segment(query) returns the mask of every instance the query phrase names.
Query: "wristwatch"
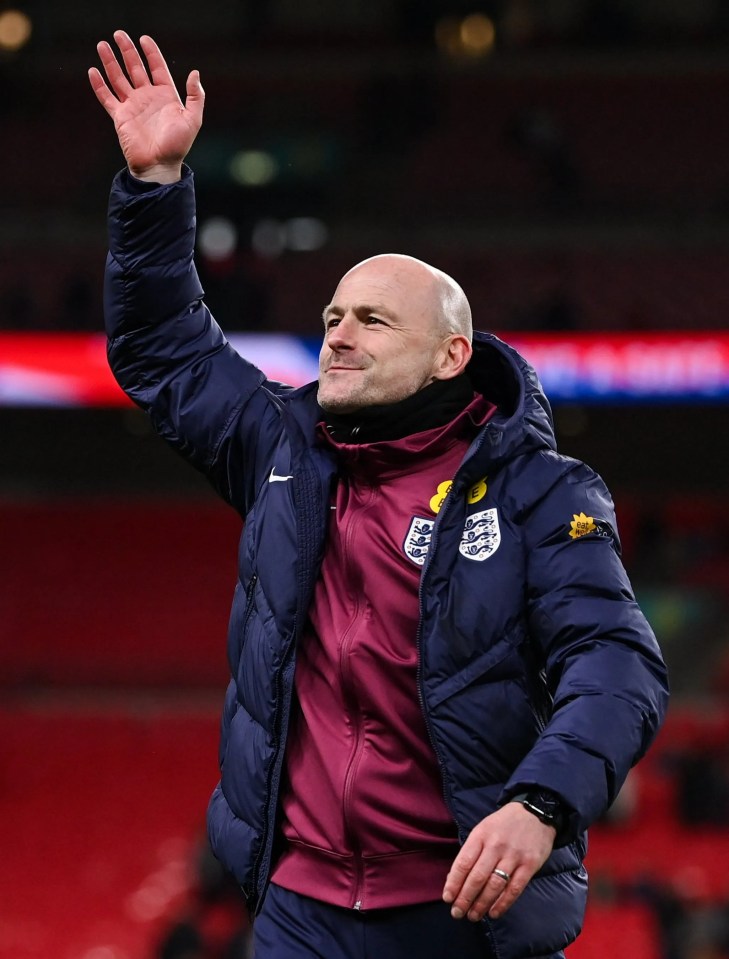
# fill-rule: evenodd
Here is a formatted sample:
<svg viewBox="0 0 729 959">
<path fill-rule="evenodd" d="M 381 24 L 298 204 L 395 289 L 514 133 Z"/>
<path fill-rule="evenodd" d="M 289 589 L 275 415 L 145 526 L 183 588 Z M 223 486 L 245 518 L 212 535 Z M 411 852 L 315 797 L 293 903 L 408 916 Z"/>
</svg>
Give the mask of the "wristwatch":
<svg viewBox="0 0 729 959">
<path fill-rule="evenodd" d="M 555 828 L 559 837 L 565 825 L 566 815 L 564 806 L 560 799 L 548 789 L 535 789 L 512 797 L 511 802 L 520 802 L 525 809 L 537 817 L 541 822 Z"/>
</svg>

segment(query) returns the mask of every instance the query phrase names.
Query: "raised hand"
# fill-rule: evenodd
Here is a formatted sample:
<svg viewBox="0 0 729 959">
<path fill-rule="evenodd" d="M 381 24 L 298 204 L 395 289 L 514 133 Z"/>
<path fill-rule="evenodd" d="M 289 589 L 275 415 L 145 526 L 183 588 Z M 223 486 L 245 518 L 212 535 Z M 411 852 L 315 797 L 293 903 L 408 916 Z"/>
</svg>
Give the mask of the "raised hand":
<svg viewBox="0 0 729 959">
<path fill-rule="evenodd" d="M 186 82 L 186 101 L 182 103 L 164 58 L 155 42 L 148 36 L 140 37 L 140 45 L 147 61 L 147 67 L 130 37 L 124 31 L 115 31 L 114 38 L 123 58 L 126 75 L 110 45 L 103 41 L 96 46 L 109 84 L 96 67 L 88 71 L 91 85 L 98 100 L 113 120 L 120 144 L 131 173 L 140 179 L 165 183 L 180 179 L 182 161 L 189 151 L 202 123 L 204 96 L 198 71 L 191 71 Z"/>
</svg>

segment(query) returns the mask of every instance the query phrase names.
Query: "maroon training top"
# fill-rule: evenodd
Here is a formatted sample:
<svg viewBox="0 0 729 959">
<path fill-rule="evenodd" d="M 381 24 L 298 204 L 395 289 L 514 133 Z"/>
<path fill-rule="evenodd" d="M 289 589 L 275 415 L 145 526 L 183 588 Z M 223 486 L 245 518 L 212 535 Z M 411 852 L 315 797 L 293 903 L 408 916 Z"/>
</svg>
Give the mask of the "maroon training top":
<svg viewBox="0 0 729 959">
<path fill-rule="evenodd" d="M 284 850 L 272 874 L 273 883 L 338 906 L 366 909 L 400 906 L 438 899 L 457 848 L 455 825 L 446 807 L 436 758 L 426 730 L 416 684 L 417 659 L 418 585 L 433 522 L 455 472 L 478 429 L 494 412 L 493 404 L 478 396 L 448 425 L 393 441 L 358 445 L 337 443 L 321 430 L 340 458 L 340 476 L 332 502 L 327 548 L 297 660 L 295 701 L 286 755 L 287 777 L 282 796 Z"/>
</svg>

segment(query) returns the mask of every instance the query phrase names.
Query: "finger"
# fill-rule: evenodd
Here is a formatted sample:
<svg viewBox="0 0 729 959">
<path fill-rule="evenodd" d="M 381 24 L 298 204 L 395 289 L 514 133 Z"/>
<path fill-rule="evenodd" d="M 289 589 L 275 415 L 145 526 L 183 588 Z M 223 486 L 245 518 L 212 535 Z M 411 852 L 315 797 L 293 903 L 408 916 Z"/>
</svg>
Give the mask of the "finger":
<svg viewBox="0 0 729 959">
<path fill-rule="evenodd" d="M 503 893 L 506 885 L 505 880 L 494 872 L 490 864 L 492 859 L 481 858 L 474 866 L 453 903 L 451 912 L 454 918 L 461 918 L 466 915 L 471 919 L 481 918 L 494 904 Z"/>
<path fill-rule="evenodd" d="M 200 79 L 199 71 L 195 70 L 189 74 L 186 84 L 186 95 L 185 108 L 194 116 L 199 126 L 202 122 L 202 117 L 204 105 L 205 95 Z"/>
<path fill-rule="evenodd" d="M 124 101 L 133 91 L 128 79 L 121 68 L 111 47 L 106 41 L 101 41 L 97 46 L 97 51 L 112 90 L 120 101 Z"/>
<path fill-rule="evenodd" d="M 119 105 L 119 101 L 109 89 L 98 69 L 93 67 L 88 70 L 88 74 L 91 86 L 98 100 L 107 112 L 113 118 L 117 106 Z"/>
<path fill-rule="evenodd" d="M 140 46 L 145 56 L 153 84 L 161 84 L 168 85 L 175 87 L 174 82 L 165 59 L 155 41 L 147 35 L 140 36 Z"/>
<path fill-rule="evenodd" d="M 443 892 L 443 900 L 447 903 L 453 903 L 460 893 L 464 883 L 474 867 L 482 851 L 482 844 L 474 839 L 472 833 L 464 844 L 455 859 L 447 876 Z"/>
<path fill-rule="evenodd" d="M 145 66 L 135 45 L 127 33 L 118 29 L 113 35 L 122 56 L 125 68 L 134 87 L 137 88 L 150 84 L 150 79 Z"/>
<path fill-rule="evenodd" d="M 488 913 L 492 917 L 494 908 L 498 908 L 501 914 L 521 893 L 526 883 L 521 881 L 518 868 L 514 868 L 513 874 L 504 868 L 502 863 L 499 868 L 503 870 L 509 876 L 508 880 L 493 870 L 484 886 L 473 899 L 468 909 L 467 916 L 470 921 L 479 921 Z M 508 902 L 504 909 L 501 904 Z"/>
<path fill-rule="evenodd" d="M 502 891 L 504 881 L 493 873 L 495 858 L 493 852 L 475 847 L 468 849 L 468 843 L 466 843 L 455 861 L 446 883 L 444 899 L 452 903 L 451 914 L 454 918 L 459 919 L 467 915 L 475 900 L 482 895 L 486 896 L 487 905 L 490 907 Z"/>
<path fill-rule="evenodd" d="M 494 904 L 487 910 L 490 917 L 496 919 L 503 915 L 523 893 L 534 871 L 527 868 L 518 867 L 513 871 L 509 883 L 505 884 L 500 896 L 496 900 Z M 477 918 L 481 919 L 486 912 L 485 908 Z"/>
</svg>

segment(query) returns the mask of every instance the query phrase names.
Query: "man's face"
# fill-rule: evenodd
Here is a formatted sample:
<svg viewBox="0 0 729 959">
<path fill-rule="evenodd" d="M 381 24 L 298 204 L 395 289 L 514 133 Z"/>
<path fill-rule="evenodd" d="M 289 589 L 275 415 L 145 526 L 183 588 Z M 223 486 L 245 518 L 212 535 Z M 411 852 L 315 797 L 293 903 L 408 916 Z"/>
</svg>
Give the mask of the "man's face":
<svg viewBox="0 0 729 959">
<path fill-rule="evenodd" d="M 432 381 L 436 360 L 448 337 L 439 335 L 438 302 L 435 281 L 424 266 L 394 258 L 380 257 L 361 264 L 345 275 L 338 285 L 331 303 L 324 311 L 325 334 L 321 350 L 318 400 L 324 410 L 340 413 L 350 413 L 367 406 L 393 403 L 412 395 Z"/>
</svg>

